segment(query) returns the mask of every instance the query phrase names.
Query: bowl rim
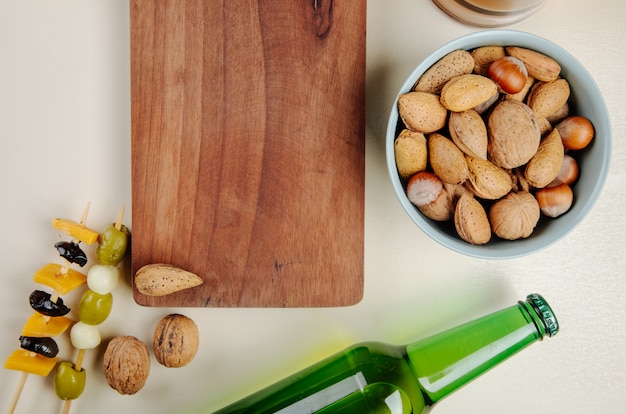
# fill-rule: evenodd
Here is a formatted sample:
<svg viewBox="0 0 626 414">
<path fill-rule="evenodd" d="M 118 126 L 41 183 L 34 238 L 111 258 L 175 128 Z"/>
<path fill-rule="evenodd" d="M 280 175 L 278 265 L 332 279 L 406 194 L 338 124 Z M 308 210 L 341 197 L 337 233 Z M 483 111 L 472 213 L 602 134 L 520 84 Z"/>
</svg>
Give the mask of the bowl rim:
<svg viewBox="0 0 626 414">
<path fill-rule="evenodd" d="M 597 200 L 605 184 L 610 165 L 612 140 L 611 124 L 605 100 L 597 84 L 585 67 L 572 55 L 563 48 L 549 40 L 537 35 L 521 31 L 508 29 L 486 29 L 464 35 L 448 42 L 433 51 L 415 67 L 403 83 L 395 97 L 389 114 L 385 145 L 388 174 L 397 197 L 402 207 L 416 225 L 432 239 L 441 245 L 466 256 L 485 259 L 510 259 L 529 255 L 548 248 L 563 238 L 577 227 L 587 215 Z M 593 120 L 596 136 L 603 136 L 600 144 L 594 142 L 592 150 L 600 153 L 599 157 L 603 161 L 597 166 L 598 174 L 593 181 L 592 191 L 586 199 L 576 201 L 569 213 L 568 225 L 548 224 L 547 227 L 553 226 L 557 231 L 533 236 L 515 241 L 500 240 L 494 235 L 487 245 L 473 245 L 461 240 L 457 235 L 451 236 L 434 226 L 438 223 L 423 216 L 407 198 L 395 164 L 394 146 L 399 118 L 397 106 L 399 96 L 411 90 L 420 75 L 449 52 L 458 49 L 468 50 L 486 45 L 517 46 L 529 48 L 545 53 L 545 49 L 550 49 L 549 55 L 562 65 L 562 76 L 570 81 L 568 76 L 574 67 L 576 72 L 576 83 L 583 82 L 578 88 L 593 92 L 589 97 L 592 102 L 588 105 L 599 118 Z M 559 223 L 557 218 L 553 223 Z"/>
</svg>

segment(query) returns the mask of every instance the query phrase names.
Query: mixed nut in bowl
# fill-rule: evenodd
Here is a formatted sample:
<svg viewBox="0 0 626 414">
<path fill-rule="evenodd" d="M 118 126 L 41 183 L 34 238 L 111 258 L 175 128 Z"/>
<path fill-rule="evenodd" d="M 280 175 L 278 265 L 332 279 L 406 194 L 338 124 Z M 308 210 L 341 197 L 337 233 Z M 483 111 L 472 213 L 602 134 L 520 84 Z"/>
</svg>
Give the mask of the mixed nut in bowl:
<svg viewBox="0 0 626 414">
<path fill-rule="evenodd" d="M 512 30 L 487 30 L 467 35 L 445 44 L 419 64 L 403 84 L 392 107 L 386 134 L 386 161 L 394 190 L 406 214 L 431 238 L 454 251 L 478 258 L 501 259 L 519 257 L 536 252 L 557 242 L 581 222 L 597 200 L 607 176 L 611 151 L 611 128 L 605 103 L 593 78 L 575 58 L 561 47 L 536 35 Z"/>
</svg>

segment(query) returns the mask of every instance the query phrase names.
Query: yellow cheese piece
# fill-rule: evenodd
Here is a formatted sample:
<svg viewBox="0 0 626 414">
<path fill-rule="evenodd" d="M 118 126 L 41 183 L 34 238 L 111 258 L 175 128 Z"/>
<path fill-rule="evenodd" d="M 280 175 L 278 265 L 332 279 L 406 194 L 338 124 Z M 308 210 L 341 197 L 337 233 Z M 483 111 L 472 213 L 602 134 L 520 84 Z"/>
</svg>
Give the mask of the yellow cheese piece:
<svg viewBox="0 0 626 414">
<path fill-rule="evenodd" d="M 34 276 L 34 281 L 52 288 L 61 294 L 65 294 L 74 289 L 86 283 L 87 276 L 71 268 L 65 268 L 65 274 L 63 268 L 60 264 L 50 263 L 37 271 Z"/>
<path fill-rule="evenodd" d="M 54 337 L 59 335 L 66 331 L 72 324 L 73 320 L 64 316 L 54 317 L 47 317 L 35 311 L 27 321 L 23 328 L 21 335 L 23 336 L 42 337 Z"/>
<path fill-rule="evenodd" d="M 5 362 L 4 367 L 7 369 L 21 371 L 46 377 L 55 366 L 59 359 L 58 357 L 50 358 L 22 349 L 19 349 L 10 354 Z"/>
<path fill-rule="evenodd" d="M 83 242 L 87 244 L 92 244 L 98 240 L 99 233 L 94 230 L 90 229 L 84 225 L 68 219 L 56 218 L 52 220 L 52 226 L 56 229 L 64 233 L 70 235 L 74 239 Z"/>
</svg>

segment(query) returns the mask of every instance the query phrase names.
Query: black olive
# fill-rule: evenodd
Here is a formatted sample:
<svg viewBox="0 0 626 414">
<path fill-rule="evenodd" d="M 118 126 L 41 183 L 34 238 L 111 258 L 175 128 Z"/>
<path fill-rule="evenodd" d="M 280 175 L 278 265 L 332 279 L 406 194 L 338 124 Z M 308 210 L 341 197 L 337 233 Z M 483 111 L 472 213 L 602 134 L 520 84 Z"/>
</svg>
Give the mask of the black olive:
<svg viewBox="0 0 626 414">
<path fill-rule="evenodd" d="M 85 252 L 81 249 L 77 243 L 70 241 L 63 241 L 55 243 L 55 247 L 61 256 L 71 263 L 75 263 L 82 267 L 86 264 L 88 260 Z"/>
<path fill-rule="evenodd" d="M 48 337 L 40 337 L 20 336 L 21 348 L 44 356 L 49 358 L 53 358 L 57 355 L 59 351 L 57 343 L 52 338 Z"/>
<path fill-rule="evenodd" d="M 36 290 L 31 293 L 29 300 L 31 307 L 36 311 L 46 316 L 53 317 L 67 315 L 71 310 L 63 304 L 63 300 L 59 297 L 54 303 L 51 299 L 51 295 L 45 291 Z"/>
</svg>

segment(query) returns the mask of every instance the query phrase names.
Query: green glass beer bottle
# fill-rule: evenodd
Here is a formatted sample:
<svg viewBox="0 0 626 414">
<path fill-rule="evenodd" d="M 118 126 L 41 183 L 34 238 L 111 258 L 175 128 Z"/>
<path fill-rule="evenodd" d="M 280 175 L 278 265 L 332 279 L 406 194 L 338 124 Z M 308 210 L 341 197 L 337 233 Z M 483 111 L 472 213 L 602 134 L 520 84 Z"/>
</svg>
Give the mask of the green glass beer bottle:
<svg viewBox="0 0 626 414">
<path fill-rule="evenodd" d="M 532 294 L 515 305 L 405 346 L 398 346 L 374 342 L 355 345 L 308 368 L 220 410 L 216 414 L 236 414 L 240 413 L 257 414 L 304 414 L 308 413 L 329 414 L 375 413 L 408 414 L 419 414 L 428 413 L 434 404 L 462 386 L 532 343 L 556 334 L 559 328 L 557 320 L 552 310 L 543 297 L 537 294 Z"/>
</svg>

